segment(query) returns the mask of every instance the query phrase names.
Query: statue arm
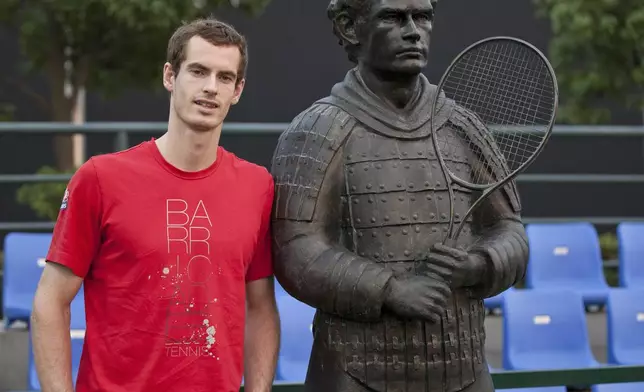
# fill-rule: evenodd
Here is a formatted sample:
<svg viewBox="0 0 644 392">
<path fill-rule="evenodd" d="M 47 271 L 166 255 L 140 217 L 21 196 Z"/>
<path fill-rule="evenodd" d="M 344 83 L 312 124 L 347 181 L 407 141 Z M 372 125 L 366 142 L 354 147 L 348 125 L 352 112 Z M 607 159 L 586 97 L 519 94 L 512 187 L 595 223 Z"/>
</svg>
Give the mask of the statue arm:
<svg viewBox="0 0 644 392">
<path fill-rule="evenodd" d="M 519 212 L 514 210 L 503 190 L 497 190 L 488 196 L 474 213 L 474 219 L 479 235 L 478 239 L 469 250 L 470 256 L 478 259 L 481 270 L 475 270 L 467 283 L 474 297 L 483 299 L 499 294 L 523 279 L 527 266 L 529 249 L 527 236 Z"/>
<path fill-rule="evenodd" d="M 344 182 L 342 155 L 342 142 L 352 127 L 351 120 L 336 109 L 315 108 L 296 118 L 291 126 L 281 137 L 274 157 L 272 170 L 276 180 L 276 199 L 273 221 L 275 275 L 281 285 L 290 294 L 299 300 L 325 312 L 360 321 L 368 321 L 380 319 L 387 283 L 392 275 L 389 269 L 357 255 L 341 245 L 342 193 Z"/>
<path fill-rule="evenodd" d="M 520 197 L 514 179 L 489 195 L 473 213 L 474 228 L 477 235 L 476 241 L 468 250 L 476 268 L 468 271 L 462 285 L 469 287 L 474 297 L 483 299 L 497 295 L 522 280 L 527 268 L 529 249 L 528 240 L 521 217 L 521 208 Z M 469 136 L 479 150 L 474 168 L 483 166 L 487 174 L 497 179 L 503 178 L 509 171 L 506 161 L 483 122 L 472 112 L 459 107 L 454 113 L 452 120 L 456 126 L 466 129 Z"/>
</svg>

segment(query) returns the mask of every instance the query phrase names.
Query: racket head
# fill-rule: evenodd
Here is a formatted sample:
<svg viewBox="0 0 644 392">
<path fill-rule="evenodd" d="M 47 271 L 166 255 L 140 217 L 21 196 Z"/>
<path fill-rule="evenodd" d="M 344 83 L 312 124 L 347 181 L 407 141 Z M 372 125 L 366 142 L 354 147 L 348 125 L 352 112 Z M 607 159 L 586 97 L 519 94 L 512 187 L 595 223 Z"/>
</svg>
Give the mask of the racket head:
<svg viewBox="0 0 644 392">
<path fill-rule="evenodd" d="M 455 105 L 455 109 L 464 126 L 453 127 L 443 126 L 436 129 L 432 123 L 434 147 L 439 160 L 453 181 L 466 188 L 482 190 L 494 188 L 514 177 L 535 160 L 549 140 L 556 117 L 559 92 L 554 70 L 544 54 L 533 45 L 519 38 L 499 36 L 483 39 L 466 48 L 454 59 L 441 78 L 432 106 L 432 121 L 446 103 Z M 474 162 L 470 168 L 464 168 L 452 160 L 446 158 L 459 152 L 468 154 L 468 162 Z"/>
</svg>

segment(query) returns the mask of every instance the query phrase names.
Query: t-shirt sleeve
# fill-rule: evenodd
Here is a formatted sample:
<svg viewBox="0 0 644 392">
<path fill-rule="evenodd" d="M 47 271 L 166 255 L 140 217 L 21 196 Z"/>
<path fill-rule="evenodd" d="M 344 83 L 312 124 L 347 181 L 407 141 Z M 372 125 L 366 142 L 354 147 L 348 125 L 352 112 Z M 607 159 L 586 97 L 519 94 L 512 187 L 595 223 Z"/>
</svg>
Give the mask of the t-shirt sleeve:
<svg viewBox="0 0 644 392">
<path fill-rule="evenodd" d="M 274 194 L 274 183 L 272 177 L 269 175 L 270 180 L 266 191 L 264 194 L 264 201 L 262 217 L 258 242 L 255 249 L 253 257 L 246 274 L 246 282 L 262 279 L 273 275 L 272 237 L 271 232 L 271 217 Z"/>
<path fill-rule="evenodd" d="M 72 177 L 65 191 L 56 223 L 53 232 L 52 240 L 47 257 L 47 262 L 54 262 L 70 268 L 75 275 L 84 278 L 87 274 L 101 243 L 101 197 L 96 170 L 93 161 L 90 159 L 81 166 Z"/>
</svg>

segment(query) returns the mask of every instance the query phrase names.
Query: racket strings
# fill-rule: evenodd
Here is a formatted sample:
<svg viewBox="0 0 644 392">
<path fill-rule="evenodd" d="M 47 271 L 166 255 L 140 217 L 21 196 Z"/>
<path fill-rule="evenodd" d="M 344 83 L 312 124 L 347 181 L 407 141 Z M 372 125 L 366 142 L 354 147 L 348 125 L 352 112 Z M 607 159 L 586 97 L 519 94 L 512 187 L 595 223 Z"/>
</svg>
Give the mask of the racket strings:
<svg viewBox="0 0 644 392">
<path fill-rule="evenodd" d="M 468 178 L 463 178 L 463 172 L 451 172 L 455 176 L 471 184 L 483 185 L 497 182 L 516 170 L 536 154 L 548 133 L 556 103 L 555 83 L 545 61 L 533 49 L 514 41 L 490 41 L 468 52 L 458 60 L 444 80 L 443 89 L 447 97 L 469 112 L 470 129 L 451 129 L 448 134 L 440 135 L 439 140 L 446 152 L 465 149 L 477 158 Z"/>
</svg>

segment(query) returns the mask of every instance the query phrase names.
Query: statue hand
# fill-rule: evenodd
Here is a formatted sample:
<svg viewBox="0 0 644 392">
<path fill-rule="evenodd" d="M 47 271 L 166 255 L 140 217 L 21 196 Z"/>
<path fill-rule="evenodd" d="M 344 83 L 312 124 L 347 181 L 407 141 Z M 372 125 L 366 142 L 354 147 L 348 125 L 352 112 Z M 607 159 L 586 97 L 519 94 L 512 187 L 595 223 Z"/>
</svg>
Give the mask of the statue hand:
<svg viewBox="0 0 644 392">
<path fill-rule="evenodd" d="M 439 277 L 432 278 L 425 276 L 407 274 L 390 278 L 385 291 L 384 307 L 401 317 L 412 319 L 421 319 L 434 322 L 439 322 L 451 292 L 448 283 Z"/>
<path fill-rule="evenodd" d="M 485 261 L 483 257 L 477 254 L 471 253 L 438 243 L 432 246 L 429 256 L 416 271 L 438 275 L 449 282 L 451 288 L 456 288 L 470 286 L 474 284 L 480 277 L 483 273 L 484 265 Z"/>
<path fill-rule="evenodd" d="M 458 267 L 468 256 L 467 252 L 437 243 L 433 245 L 428 256 L 424 259 L 416 261 L 416 270 L 417 274 L 434 278 L 437 276 L 451 285 L 455 277 L 454 274 L 458 275 Z"/>
</svg>

